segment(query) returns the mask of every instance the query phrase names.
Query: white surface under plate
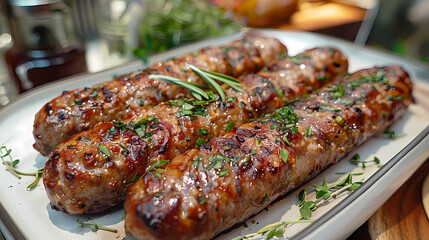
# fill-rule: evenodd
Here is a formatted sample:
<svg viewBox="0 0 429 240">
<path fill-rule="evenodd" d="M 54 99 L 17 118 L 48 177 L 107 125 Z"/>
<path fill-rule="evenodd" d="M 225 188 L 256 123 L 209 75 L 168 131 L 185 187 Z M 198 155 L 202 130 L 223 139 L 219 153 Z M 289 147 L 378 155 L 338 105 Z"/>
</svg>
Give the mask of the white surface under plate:
<svg viewBox="0 0 429 240">
<path fill-rule="evenodd" d="M 297 195 L 301 189 L 317 184 L 321 184 L 324 178 L 330 183 L 342 180 L 347 174 L 335 174 L 339 172 L 363 172 L 365 175 L 355 176 L 355 180 L 365 179 L 365 183 L 351 194 L 345 194 L 320 207 L 313 213 L 313 217 L 318 220 L 312 224 L 301 223 L 286 227 L 285 237 L 316 239 L 344 239 L 357 228 L 399 188 L 426 159 L 429 155 L 429 139 L 427 126 L 429 122 L 429 68 L 419 63 L 369 49 L 354 46 L 350 43 L 320 35 L 302 32 L 260 31 L 266 35 L 279 38 L 288 48 L 290 55 L 294 55 L 306 49 L 318 46 L 331 46 L 341 49 L 349 58 L 350 72 L 379 65 L 399 64 L 409 72 L 414 83 L 414 94 L 416 101 L 401 119 L 391 126 L 392 131 L 404 135 L 393 140 L 379 135 L 352 152 L 341 161 L 325 170 L 318 176 L 284 197 L 247 221 L 247 228 L 242 224 L 218 236 L 217 239 L 228 239 L 254 232 L 267 225 L 282 220 L 295 220 L 299 215 Z M 86 216 L 70 216 L 64 213 L 51 210 L 48 199 L 44 191 L 42 183 L 32 190 L 27 190 L 26 186 L 34 179 L 30 177 L 16 178 L 2 165 L 0 169 L 0 228 L 7 238 L 46 239 L 121 239 L 125 237 L 122 218 L 123 209 L 119 208 L 105 214 Z M 71 78 L 36 89 L 22 96 L 0 112 L 0 144 L 5 145 L 12 150 L 13 157 L 20 159 L 19 170 L 31 172 L 43 166 L 46 159 L 32 148 L 34 141 L 32 135 L 34 115 L 46 102 L 59 95 L 64 90 L 93 85 L 102 81 L 110 80 L 112 76 L 126 73 L 144 67 L 139 60 L 120 67 L 98 73 Z M 179 56 L 205 46 L 224 44 L 241 36 L 237 34 L 207 40 L 159 54 L 150 59 L 152 63 L 172 57 Z M 96 221 L 98 224 L 118 229 L 118 233 L 99 231 L 95 234 L 88 228 L 78 229 L 77 219 L 84 221 Z M 370 164 L 365 168 L 351 164 L 348 160 L 355 153 L 359 153 L 361 160 L 370 160 L 377 156 L 383 164 L 381 168 Z"/>
</svg>

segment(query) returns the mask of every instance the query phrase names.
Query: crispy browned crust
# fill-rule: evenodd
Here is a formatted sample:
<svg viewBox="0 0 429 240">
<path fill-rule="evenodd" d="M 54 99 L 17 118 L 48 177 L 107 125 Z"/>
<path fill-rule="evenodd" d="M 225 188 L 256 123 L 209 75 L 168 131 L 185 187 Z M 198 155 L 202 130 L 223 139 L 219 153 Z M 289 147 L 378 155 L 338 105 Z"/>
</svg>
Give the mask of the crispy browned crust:
<svg viewBox="0 0 429 240">
<path fill-rule="evenodd" d="M 147 167 L 159 160 L 172 158 L 197 145 L 199 140 L 204 142 L 226 133 L 227 127 L 231 122 L 235 126 L 240 126 L 250 119 L 259 117 L 265 113 L 270 113 L 285 105 L 287 100 L 298 98 L 338 78 L 346 73 L 348 64 L 347 59 L 340 51 L 329 48 L 316 48 L 304 52 L 293 58 L 281 60 L 266 70 L 240 78 L 245 92 L 241 93 L 228 89 L 226 93 L 228 101 L 217 100 L 196 106 L 192 98 L 162 103 L 154 107 L 136 108 L 122 119 L 122 124 L 104 123 L 97 124 L 94 129 L 79 133 L 56 147 L 49 156 L 44 172 L 44 180 L 45 188 L 53 208 L 72 214 L 92 213 L 101 211 L 120 203 L 124 200 L 123 190 L 132 182 L 134 177 L 145 173 Z M 193 111 L 202 110 L 199 114 L 182 115 L 185 102 L 194 107 Z M 99 146 L 107 149 L 110 155 L 108 156 L 100 150 Z"/>
<path fill-rule="evenodd" d="M 131 109 L 141 106 L 154 105 L 160 102 L 181 97 L 189 93 L 186 89 L 160 81 L 148 79 L 148 74 L 152 73 L 171 76 L 190 81 L 202 81 L 189 71 L 183 71 L 186 67 L 186 63 L 193 64 L 208 70 L 237 77 L 245 74 L 257 72 L 265 65 L 281 56 L 287 56 L 287 48 L 276 39 L 263 37 L 252 34 L 248 34 L 241 40 L 236 41 L 227 46 L 206 48 L 194 53 L 190 53 L 179 58 L 155 64 L 148 69 L 134 72 L 94 86 L 87 88 L 64 91 L 62 95 L 45 104 L 35 117 L 33 133 L 35 141 L 34 148 L 45 156 L 49 154 L 51 150 L 61 142 L 68 139 L 75 133 L 89 129 L 98 123 L 121 119 L 123 115 Z"/>
<path fill-rule="evenodd" d="M 381 132 L 403 113 L 412 101 L 412 85 L 408 75 L 401 67 L 389 66 L 362 70 L 346 77 L 341 83 L 345 93 L 340 94 L 340 85 L 336 83 L 314 95 L 277 110 L 273 115 L 268 115 L 256 121 L 245 124 L 197 149 L 193 149 L 171 159 L 169 163 L 159 167 L 162 170 L 152 170 L 127 189 L 125 208 L 126 213 L 125 222 L 127 232 L 138 239 L 207 239 L 260 211 L 277 198 L 290 190 L 295 188 L 331 164 L 336 162 L 352 149 L 361 144 L 377 133 Z M 279 156 L 286 151 L 289 153 L 287 158 Z M 294 125 L 290 125 L 294 119 L 299 121 Z"/>
</svg>

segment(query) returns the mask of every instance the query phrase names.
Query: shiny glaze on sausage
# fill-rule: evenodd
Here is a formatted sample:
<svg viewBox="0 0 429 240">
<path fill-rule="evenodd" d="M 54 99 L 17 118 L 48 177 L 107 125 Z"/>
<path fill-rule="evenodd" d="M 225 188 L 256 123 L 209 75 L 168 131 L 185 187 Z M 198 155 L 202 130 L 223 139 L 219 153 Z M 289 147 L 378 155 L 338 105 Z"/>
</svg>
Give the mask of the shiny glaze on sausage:
<svg viewBox="0 0 429 240">
<path fill-rule="evenodd" d="M 204 144 L 209 140 L 225 133 L 234 126 L 239 126 L 254 118 L 259 118 L 261 114 L 273 112 L 278 108 L 285 105 L 286 101 L 295 99 L 318 89 L 324 84 L 334 81 L 346 73 L 348 64 L 347 59 L 339 50 L 328 48 L 316 48 L 304 52 L 294 57 L 282 60 L 257 74 L 251 74 L 239 79 L 243 84 L 244 94 L 230 89 L 226 91 L 227 101 L 216 100 L 217 95 L 208 101 L 198 101 L 186 98 L 163 103 L 154 107 L 136 108 L 125 116 L 122 121 L 97 124 L 94 129 L 82 132 L 73 136 L 70 140 L 64 142 L 52 151 L 45 166 L 44 177 L 45 188 L 53 208 L 72 214 L 91 213 L 98 212 L 122 202 L 124 198 L 123 191 L 136 177 L 141 175 L 157 161 L 172 158 L 195 146 Z"/>
<path fill-rule="evenodd" d="M 127 233 L 138 239 L 208 239 L 259 212 L 278 197 L 295 188 L 333 163 L 337 162 L 355 147 L 363 143 L 372 136 L 383 131 L 396 119 L 401 116 L 412 101 L 412 85 L 408 75 L 401 67 L 389 66 L 362 70 L 346 77 L 340 84 L 336 83 L 314 95 L 277 110 L 257 120 L 234 129 L 223 136 L 215 139 L 197 149 L 190 150 L 151 170 L 127 189 L 125 205 L 125 223 Z"/>
<path fill-rule="evenodd" d="M 160 81 L 148 79 L 148 74 L 156 74 L 167 75 L 189 81 L 202 81 L 190 71 L 186 71 L 186 63 L 195 65 L 204 69 L 237 77 L 258 71 L 265 65 L 281 56 L 287 56 L 287 48 L 276 39 L 248 34 L 243 39 L 234 42 L 229 45 L 220 47 L 209 47 L 183 56 L 179 58 L 157 63 L 143 71 L 137 71 L 118 77 L 113 80 L 90 87 L 63 92 L 60 96 L 45 104 L 35 117 L 33 133 L 35 141 L 34 148 L 46 157 L 54 147 L 74 134 L 91 128 L 97 123 L 121 119 L 123 115 L 131 109 L 142 106 L 155 105 L 163 101 L 179 98 L 189 93 L 186 89 Z"/>
</svg>

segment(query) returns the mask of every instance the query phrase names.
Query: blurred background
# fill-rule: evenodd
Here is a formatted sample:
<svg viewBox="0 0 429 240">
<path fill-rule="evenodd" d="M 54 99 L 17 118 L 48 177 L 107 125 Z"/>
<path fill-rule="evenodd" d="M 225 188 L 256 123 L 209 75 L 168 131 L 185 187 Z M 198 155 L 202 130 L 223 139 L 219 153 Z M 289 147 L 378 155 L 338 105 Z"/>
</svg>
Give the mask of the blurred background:
<svg viewBox="0 0 429 240">
<path fill-rule="evenodd" d="M 6 105 L 20 94 L 45 83 L 77 74 L 96 72 L 122 64 L 133 59 L 138 58 L 145 62 L 151 54 L 176 46 L 216 35 L 234 33 L 246 28 L 265 28 L 287 30 L 309 31 L 329 35 L 349 41 L 357 45 L 381 49 L 409 58 L 417 59 L 425 64 L 429 61 L 429 0 L 235 0 L 92 0 L 1 0 L 0 31 L 0 108 Z"/>
</svg>

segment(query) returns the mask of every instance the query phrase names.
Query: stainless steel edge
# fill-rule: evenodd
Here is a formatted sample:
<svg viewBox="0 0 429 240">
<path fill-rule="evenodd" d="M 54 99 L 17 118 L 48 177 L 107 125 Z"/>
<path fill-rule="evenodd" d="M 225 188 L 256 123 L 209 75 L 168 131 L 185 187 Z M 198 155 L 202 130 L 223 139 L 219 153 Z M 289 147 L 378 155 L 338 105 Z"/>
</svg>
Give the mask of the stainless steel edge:
<svg viewBox="0 0 429 240">
<path fill-rule="evenodd" d="M 25 239 L 24 237 L 10 218 L 8 214 L 5 210 L 1 202 L 0 203 L 0 237 L 4 237 L 0 239 L 10 240 L 21 239 Z"/>
</svg>

